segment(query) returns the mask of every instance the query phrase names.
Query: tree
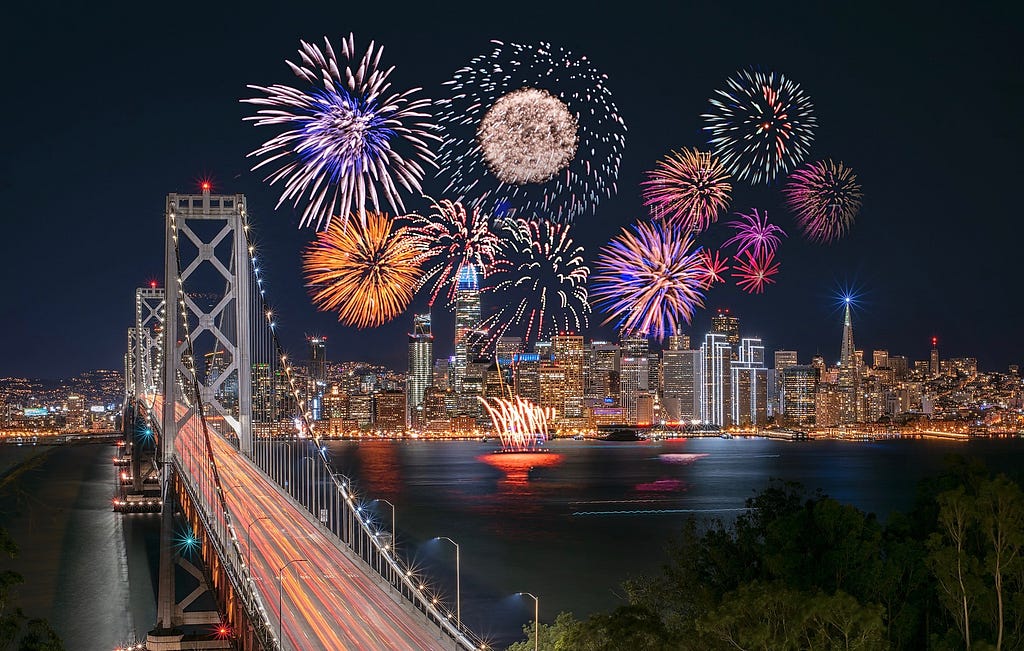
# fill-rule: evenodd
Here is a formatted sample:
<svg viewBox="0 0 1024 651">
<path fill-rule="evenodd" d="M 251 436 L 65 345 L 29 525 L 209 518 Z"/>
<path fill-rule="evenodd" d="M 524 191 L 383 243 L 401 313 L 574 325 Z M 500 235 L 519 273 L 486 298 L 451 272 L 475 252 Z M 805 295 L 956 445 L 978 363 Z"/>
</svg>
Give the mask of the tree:
<svg viewBox="0 0 1024 651">
<path fill-rule="evenodd" d="M 1005 625 L 1004 582 L 1011 581 L 1021 563 L 1021 548 L 1024 543 L 1024 498 L 1018 485 L 1001 475 L 982 484 L 977 500 L 979 523 L 987 549 L 984 559 L 985 569 L 992 577 L 997 607 L 997 633 L 996 650 L 1001 650 L 1003 646 Z"/>
<path fill-rule="evenodd" d="M 539 624 L 537 641 L 540 649 L 547 651 L 570 651 L 571 647 L 566 646 L 566 640 L 572 636 L 582 625 L 570 612 L 560 612 L 551 625 Z M 509 646 L 507 651 L 533 651 L 535 643 L 535 630 L 536 622 L 531 622 L 523 626 L 523 632 L 525 639 Z"/>
<path fill-rule="evenodd" d="M 972 608 L 981 591 L 978 575 L 978 559 L 970 553 L 968 537 L 975 507 L 973 498 L 968 495 L 964 487 L 961 486 L 938 495 L 938 531 L 930 536 L 928 544 L 930 552 L 928 561 L 940 587 L 939 600 L 952 616 L 968 650 L 971 646 L 971 614 Z"/>
</svg>

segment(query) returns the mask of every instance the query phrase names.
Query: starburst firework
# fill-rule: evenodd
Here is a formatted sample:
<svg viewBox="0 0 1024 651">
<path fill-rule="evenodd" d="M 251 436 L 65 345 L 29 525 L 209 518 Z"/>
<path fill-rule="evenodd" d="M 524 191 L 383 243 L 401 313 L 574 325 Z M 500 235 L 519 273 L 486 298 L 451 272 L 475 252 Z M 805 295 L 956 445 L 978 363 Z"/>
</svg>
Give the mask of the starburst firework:
<svg viewBox="0 0 1024 651">
<path fill-rule="evenodd" d="M 502 252 L 490 285 L 486 290 L 501 295 L 499 310 L 482 323 L 492 341 L 506 334 L 512 326 L 525 326 L 524 339 L 531 342 L 554 331 L 579 331 L 588 326 L 589 308 L 587 286 L 590 270 L 584 263 L 583 249 L 572 241 L 569 225 L 540 220 L 505 220 L 502 226 Z"/>
<path fill-rule="evenodd" d="M 353 220 L 346 227 L 337 222 L 331 223 L 327 229 L 317 234 L 317 239 L 308 246 L 303 255 L 303 268 L 314 305 L 321 311 L 337 311 L 340 323 L 361 328 L 378 326 L 398 316 L 410 303 L 421 274 L 422 245 L 417 237 L 406 228 L 396 227 L 389 217 L 381 213 L 367 212 L 363 220 Z"/>
<path fill-rule="evenodd" d="M 700 233 L 718 219 L 719 215 L 729 205 L 731 188 L 728 171 L 709 153 L 693 149 L 684 149 L 677 152 L 673 151 L 657 162 L 654 170 L 648 172 L 646 181 L 642 182 L 645 205 L 651 207 L 653 217 L 679 223 L 685 229 Z"/>
<path fill-rule="evenodd" d="M 605 77 L 585 58 L 546 43 L 527 45 L 494 41 L 494 50 L 471 60 L 447 82 L 451 97 L 440 102 L 442 109 L 440 121 L 445 133 L 439 155 L 439 168 L 447 183 L 445 194 L 476 201 L 481 208 L 499 217 L 530 216 L 540 212 L 556 221 L 567 221 L 595 208 L 602 197 L 613 195 L 625 138 L 625 126 L 611 98 Z"/>
<path fill-rule="evenodd" d="M 780 242 L 780 235 L 785 237 L 786 233 L 779 227 L 768 222 L 768 216 L 767 211 L 759 211 L 755 208 L 749 213 L 737 213 L 738 219 L 728 223 L 737 232 L 734 236 L 725 242 L 723 246 L 737 245 L 736 253 L 737 257 L 746 252 L 752 253 L 754 257 L 760 257 L 766 255 L 774 255 Z"/>
<path fill-rule="evenodd" d="M 460 270 L 468 264 L 472 264 L 480 275 L 485 278 L 499 257 L 500 239 L 492 229 L 489 217 L 473 206 L 468 210 L 459 202 L 441 200 L 433 203 L 432 210 L 427 216 L 410 215 L 405 218 L 411 222 L 410 230 L 416 234 L 424 247 L 428 265 L 420 283 L 421 287 L 430 286 L 430 305 L 434 304 L 441 293 L 450 302 L 454 297 Z"/>
<path fill-rule="evenodd" d="M 405 213 L 400 190 L 419 193 L 424 175 L 423 163 L 433 165 L 435 156 L 428 145 L 434 126 L 426 121 L 430 99 L 412 97 L 419 89 L 391 93 L 388 78 L 392 70 L 378 68 L 383 49 L 371 42 L 361 60 L 357 60 L 353 35 L 341 41 L 341 62 L 325 37 L 324 48 L 302 41 L 298 63 L 287 62 L 291 69 L 307 85 L 304 89 L 281 85 L 248 87 L 267 95 L 241 101 L 263 107 L 247 119 L 260 126 L 283 126 L 288 128 L 249 155 L 264 158 L 252 169 L 273 166 L 266 180 L 272 185 L 282 181 L 284 187 L 277 206 L 289 200 L 296 206 L 305 201 L 300 225 L 327 226 L 334 214 L 345 220 L 352 211 L 362 217 L 368 204 L 378 212 L 383 201 L 397 213 Z"/>
<path fill-rule="evenodd" d="M 767 183 L 801 163 L 807 156 L 817 124 L 810 98 L 798 84 L 775 72 L 762 72 L 758 70 L 743 70 L 727 80 L 725 90 L 718 90 L 710 100 L 712 112 L 702 115 L 713 151 L 737 178 L 755 183 Z"/>
<path fill-rule="evenodd" d="M 774 253 L 764 253 L 757 255 L 753 254 L 749 251 L 745 251 L 742 257 L 738 257 L 732 275 L 736 280 L 737 287 L 749 293 L 763 293 L 767 284 L 775 283 L 773 276 L 779 271 L 779 264 L 774 261 Z"/>
<path fill-rule="evenodd" d="M 680 330 L 684 322 L 689 324 L 697 308 L 702 307 L 708 272 L 703 248 L 695 247 L 693 235 L 678 226 L 655 221 L 650 223 L 638 222 L 630 230 L 626 229 L 603 248 L 597 262 L 593 288 L 595 306 L 609 314 L 604 324 L 616 320 L 623 330 L 661 339 Z"/>
<path fill-rule="evenodd" d="M 702 249 L 701 252 L 704 277 L 702 280 L 702 288 L 706 290 L 716 283 L 725 282 L 725 273 L 730 267 L 726 264 L 728 258 L 722 258 L 719 251 L 712 252 L 708 249 Z"/>
<path fill-rule="evenodd" d="M 833 241 L 843 236 L 850 228 L 861 207 L 861 188 L 852 169 L 829 159 L 813 163 L 791 174 L 783 191 L 788 207 L 794 212 L 797 223 L 806 237 L 810 240 L 825 243 Z"/>
</svg>

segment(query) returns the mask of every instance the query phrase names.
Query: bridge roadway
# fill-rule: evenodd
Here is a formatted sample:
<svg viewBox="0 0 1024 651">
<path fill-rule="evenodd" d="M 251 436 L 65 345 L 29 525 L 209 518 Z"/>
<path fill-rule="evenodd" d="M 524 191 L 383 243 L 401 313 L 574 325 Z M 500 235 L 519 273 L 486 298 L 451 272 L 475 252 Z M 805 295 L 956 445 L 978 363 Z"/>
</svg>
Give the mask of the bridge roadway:
<svg viewBox="0 0 1024 651">
<path fill-rule="evenodd" d="M 255 466 L 229 443 L 211 429 L 210 438 L 226 500 L 244 553 L 249 556 L 250 568 L 276 635 L 279 623 L 288 648 L 304 651 L 393 650 L 425 651 L 458 648 L 451 638 L 438 639 L 439 629 L 427 623 L 425 616 L 398 596 L 394 596 L 366 573 L 357 560 L 343 551 L 332 535 L 311 524 L 308 513 L 285 495 Z M 183 464 L 205 463 L 205 449 L 193 449 L 200 439 L 187 430 L 197 425 L 197 418 L 181 428 L 176 445 Z M 216 497 L 208 487 L 205 491 L 208 503 L 217 504 Z M 294 559 L 303 559 L 288 565 L 279 583 L 279 570 Z M 158 400 L 155 413 L 163 407 Z"/>
</svg>

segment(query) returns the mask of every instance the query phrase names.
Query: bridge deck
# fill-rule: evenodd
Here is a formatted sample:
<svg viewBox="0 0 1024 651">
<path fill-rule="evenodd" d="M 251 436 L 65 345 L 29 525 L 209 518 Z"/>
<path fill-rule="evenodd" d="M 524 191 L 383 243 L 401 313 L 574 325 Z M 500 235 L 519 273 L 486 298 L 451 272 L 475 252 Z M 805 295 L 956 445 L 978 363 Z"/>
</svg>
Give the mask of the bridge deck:
<svg viewBox="0 0 1024 651">
<path fill-rule="evenodd" d="M 245 457 L 219 435 L 210 433 L 221 482 L 240 542 L 276 634 L 280 622 L 285 648 L 300 650 L 396 650 L 425 651 L 455 648 L 455 642 L 450 639 L 438 640 L 438 628 L 429 628 L 424 615 L 405 602 L 400 603 L 332 540 L 332 536 L 310 522 L 308 514 L 299 507 Z M 193 448 L 196 438 L 185 430 L 196 425 L 191 421 L 177 436 L 177 448 L 184 465 L 205 463 L 205 450 Z M 208 503 L 216 504 L 216 496 L 206 487 Z M 289 564 L 279 582 L 279 570 L 295 558 L 302 561 Z M 247 537 L 251 541 L 252 549 L 246 549 Z"/>
</svg>

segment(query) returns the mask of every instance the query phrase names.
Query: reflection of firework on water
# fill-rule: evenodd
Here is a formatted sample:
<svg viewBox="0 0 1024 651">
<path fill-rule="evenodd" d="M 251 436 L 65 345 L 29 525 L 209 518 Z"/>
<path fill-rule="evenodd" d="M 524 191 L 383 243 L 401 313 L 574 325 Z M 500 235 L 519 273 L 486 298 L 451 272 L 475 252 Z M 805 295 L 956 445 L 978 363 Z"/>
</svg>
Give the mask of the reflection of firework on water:
<svg viewBox="0 0 1024 651">
<path fill-rule="evenodd" d="M 525 324 L 524 340 L 529 342 L 555 331 L 580 331 L 587 327 L 590 310 L 587 287 L 590 270 L 584 263 L 583 249 L 572 241 L 569 225 L 535 220 L 505 220 L 502 226 L 501 254 L 496 264 L 491 286 L 486 291 L 501 294 L 501 299 L 495 302 L 502 307 L 482 324 L 493 341 L 506 334 L 511 326 Z"/>
<path fill-rule="evenodd" d="M 693 234 L 683 231 L 679 226 L 658 222 L 637 222 L 631 231 L 627 229 L 603 248 L 596 264 L 593 292 L 596 306 L 610 315 L 604 324 L 617 319 L 621 328 L 629 332 L 660 338 L 681 331 L 683 322 L 689 323 L 696 309 L 703 307 L 703 292 L 708 274 L 705 255 L 700 247 L 694 248 Z"/>
<path fill-rule="evenodd" d="M 768 216 L 767 211 L 759 212 L 755 207 L 750 214 L 737 213 L 738 219 L 728 223 L 737 232 L 734 236 L 725 242 L 723 246 L 737 245 L 736 255 L 738 256 L 746 252 L 752 253 L 754 257 L 762 257 L 766 255 L 774 255 L 780 242 L 780 236 L 786 236 L 785 232 L 779 227 L 768 222 Z"/>
<path fill-rule="evenodd" d="M 648 179 L 642 183 L 645 205 L 651 207 L 653 217 L 677 222 L 686 230 L 700 232 L 716 221 L 720 213 L 727 208 L 730 198 L 731 187 L 727 170 L 709 153 L 693 149 L 684 149 L 678 152 L 671 152 L 656 164 L 655 169 L 647 173 Z"/>
<path fill-rule="evenodd" d="M 477 142 L 488 170 L 505 184 L 524 185 L 530 183 L 545 183 L 567 167 L 576 154 L 578 145 L 577 122 L 564 103 L 546 91 L 529 88 L 523 88 L 500 97 L 484 115 L 477 132 Z"/>
<path fill-rule="evenodd" d="M 789 181 L 783 189 L 788 206 L 794 213 L 798 224 L 805 236 L 812 241 L 827 243 L 842 237 L 849 229 L 861 207 L 861 188 L 852 169 L 829 160 L 812 163 L 789 176 Z"/>
<path fill-rule="evenodd" d="M 500 438 L 503 451 L 511 451 L 524 452 L 536 450 L 540 444 L 548 438 L 548 420 L 554 417 L 553 409 L 537 407 L 530 401 L 519 397 L 513 399 L 495 398 L 478 398 L 484 407 L 490 418 L 495 432 Z"/>
<path fill-rule="evenodd" d="M 602 197 L 613 195 L 625 138 L 625 126 L 611 98 L 605 77 L 585 58 L 546 43 L 526 45 L 494 41 L 493 51 L 473 58 L 467 66 L 459 69 L 447 83 L 451 97 L 441 101 L 441 123 L 445 133 L 439 156 L 440 175 L 446 178 L 445 194 L 478 202 L 483 209 L 501 217 L 544 215 L 556 221 L 566 221 L 595 208 Z"/>
<path fill-rule="evenodd" d="M 712 252 L 708 249 L 701 249 L 702 262 L 704 274 L 702 281 L 702 288 L 706 290 L 716 283 L 725 282 L 725 273 L 730 267 L 726 264 L 728 258 L 722 258 L 719 251 Z"/>
<path fill-rule="evenodd" d="M 689 464 L 701 459 L 710 456 L 706 453 L 664 453 L 659 455 L 659 459 L 665 463 L 676 464 Z"/>
<path fill-rule="evenodd" d="M 439 294 L 444 293 L 449 303 L 454 297 L 460 270 L 468 264 L 472 264 L 484 278 L 495 263 L 501 241 L 491 229 L 488 217 L 476 208 L 466 209 L 461 203 L 442 200 L 433 204 L 431 214 L 425 217 L 418 215 L 410 215 L 405 218 L 411 221 L 411 231 L 417 234 L 426 250 L 429 266 L 426 270 L 421 281 L 421 287 L 432 283 L 430 305 L 435 302 Z"/>
<path fill-rule="evenodd" d="M 710 99 L 711 112 L 702 116 L 706 122 L 704 129 L 710 136 L 709 141 L 715 153 L 729 170 L 741 180 L 749 180 L 753 183 L 769 182 L 799 164 L 807 156 L 817 124 L 810 98 L 798 84 L 777 73 L 766 73 L 755 70 L 743 70 L 727 80 L 727 89 L 716 91 L 716 96 Z"/>
<path fill-rule="evenodd" d="M 248 86 L 267 95 L 241 101 L 263 107 L 247 119 L 258 125 L 282 126 L 287 129 L 250 154 L 264 158 L 254 169 L 269 165 L 275 169 L 265 179 L 272 184 L 283 181 L 284 189 L 277 204 L 306 201 L 300 225 L 315 224 L 317 228 L 329 223 L 333 214 L 345 221 L 352 210 L 362 216 L 367 202 L 379 211 L 383 200 L 397 213 L 405 212 L 398 188 L 418 193 L 425 172 L 420 162 L 434 164 L 434 155 L 427 146 L 433 126 L 420 120 L 429 117 L 423 110 L 431 104 L 430 99 L 410 99 L 419 88 L 399 93 L 390 92 L 389 69 L 377 68 L 383 51 L 372 42 L 361 60 L 357 60 L 353 35 L 342 41 L 340 62 L 327 38 L 323 48 L 301 41 L 300 63 L 287 62 L 292 71 L 309 86 L 301 89 L 283 85 Z"/>
<path fill-rule="evenodd" d="M 774 262 L 774 256 L 771 252 L 753 256 L 750 251 L 745 251 L 742 257 L 737 257 L 732 276 L 737 279 L 736 286 L 749 293 L 763 293 L 766 285 L 776 282 L 773 277 L 779 271 L 779 263 Z"/>
<path fill-rule="evenodd" d="M 382 213 L 367 212 L 363 221 L 353 219 L 346 227 L 337 222 L 331 223 L 327 229 L 317 234 L 317 239 L 308 246 L 303 255 L 303 268 L 314 305 L 321 311 L 337 311 L 340 323 L 361 328 L 378 326 L 398 316 L 409 304 L 421 275 L 419 238 L 408 232 L 408 228 L 395 228 L 392 220 Z"/>
</svg>

